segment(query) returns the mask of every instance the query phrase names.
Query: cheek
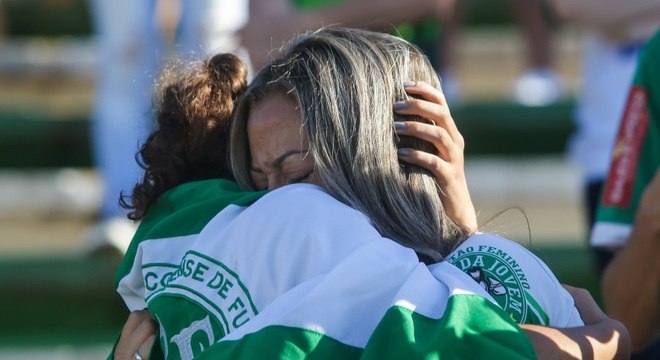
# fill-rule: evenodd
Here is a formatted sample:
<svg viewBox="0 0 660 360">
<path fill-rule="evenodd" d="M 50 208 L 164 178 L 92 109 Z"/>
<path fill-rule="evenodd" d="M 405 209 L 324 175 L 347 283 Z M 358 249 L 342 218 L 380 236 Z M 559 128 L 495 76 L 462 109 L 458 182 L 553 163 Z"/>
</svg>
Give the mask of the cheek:
<svg viewBox="0 0 660 360">
<path fill-rule="evenodd" d="M 259 174 L 251 173 L 250 175 L 252 182 L 257 190 L 263 190 L 267 188 L 268 186 L 268 182 L 267 177 L 263 174 Z"/>
<path fill-rule="evenodd" d="M 263 142 L 260 134 L 249 127 L 248 128 L 247 137 L 250 157 L 253 159 L 257 158 L 258 153 L 262 147 Z"/>
<path fill-rule="evenodd" d="M 307 182 L 311 184 L 312 184 L 325 188 L 325 187 L 318 173 L 318 172 L 315 171 L 310 177 L 308 181 Z"/>
</svg>

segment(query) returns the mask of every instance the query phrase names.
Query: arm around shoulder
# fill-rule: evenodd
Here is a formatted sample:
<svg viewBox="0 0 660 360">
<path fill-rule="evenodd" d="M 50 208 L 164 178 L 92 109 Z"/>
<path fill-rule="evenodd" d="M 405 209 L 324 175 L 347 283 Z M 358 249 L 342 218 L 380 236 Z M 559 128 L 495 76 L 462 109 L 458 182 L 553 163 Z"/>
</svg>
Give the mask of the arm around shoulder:
<svg viewBox="0 0 660 360">
<path fill-rule="evenodd" d="M 584 326 L 565 328 L 558 328 L 524 324 L 520 326 L 526 332 L 532 343 L 539 359 L 629 359 L 631 350 L 630 337 L 627 330 L 622 323 L 607 316 L 598 306 L 587 290 L 565 286 L 574 299 L 576 305 L 585 324 Z"/>
</svg>

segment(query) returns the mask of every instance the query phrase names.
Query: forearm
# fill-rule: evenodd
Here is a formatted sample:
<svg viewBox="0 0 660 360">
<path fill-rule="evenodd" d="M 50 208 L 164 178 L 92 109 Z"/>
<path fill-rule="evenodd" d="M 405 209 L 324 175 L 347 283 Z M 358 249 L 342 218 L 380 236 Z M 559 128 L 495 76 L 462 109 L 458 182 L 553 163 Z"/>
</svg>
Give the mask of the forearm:
<svg viewBox="0 0 660 360">
<path fill-rule="evenodd" d="M 625 327 L 618 321 L 611 319 L 606 319 L 596 324 L 579 327 L 561 329 L 527 324 L 522 324 L 521 328 L 526 332 L 532 343 L 539 359 L 628 359 L 630 354 L 630 341 Z"/>
<path fill-rule="evenodd" d="M 443 188 L 445 196 L 443 199 L 443 204 L 448 216 L 457 224 L 465 228 L 469 233 L 471 235 L 478 231 L 478 225 L 476 212 L 465 180 L 464 179 L 451 183 Z"/>
<path fill-rule="evenodd" d="M 658 329 L 660 322 L 660 262 L 656 257 L 660 252 L 659 242 L 631 242 L 618 253 L 604 272 L 601 285 L 605 308 L 609 315 L 623 322 L 630 332 L 633 350 L 639 350 L 643 348 L 658 336 Z M 631 238 L 639 235 L 635 231 Z"/>
</svg>

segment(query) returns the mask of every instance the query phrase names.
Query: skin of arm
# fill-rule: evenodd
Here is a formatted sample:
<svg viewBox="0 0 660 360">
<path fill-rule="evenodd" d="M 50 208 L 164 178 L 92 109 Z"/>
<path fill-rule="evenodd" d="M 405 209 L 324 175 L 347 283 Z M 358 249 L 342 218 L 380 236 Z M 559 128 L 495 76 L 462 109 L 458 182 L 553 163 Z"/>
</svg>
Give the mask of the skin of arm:
<svg viewBox="0 0 660 360">
<path fill-rule="evenodd" d="M 606 309 L 611 316 L 623 322 L 630 332 L 634 351 L 641 350 L 660 335 L 660 261 L 658 257 L 660 253 L 660 171 L 657 171 L 652 182 L 647 187 L 643 195 L 636 215 L 632 233 L 625 247 L 621 249 L 605 270 L 601 284 Z"/>
<path fill-rule="evenodd" d="M 526 324 L 522 324 L 521 328 L 526 332 L 532 343 L 539 359 L 629 359 L 631 350 L 630 337 L 626 328 L 622 323 L 609 317 L 600 309 L 587 290 L 563 285 L 573 297 L 576 306 L 585 324 L 584 326 L 568 328 L 556 328 Z"/>
<path fill-rule="evenodd" d="M 610 319 L 598 324 L 581 327 L 560 329 L 535 325 L 521 325 L 522 329 L 526 332 L 532 343 L 539 359 L 629 359 L 630 343 L 621 334 L 626 331 L 623 325 Z M 614 325 L 618 326 L 618 330 L 612 330 Z"/>
</svg>

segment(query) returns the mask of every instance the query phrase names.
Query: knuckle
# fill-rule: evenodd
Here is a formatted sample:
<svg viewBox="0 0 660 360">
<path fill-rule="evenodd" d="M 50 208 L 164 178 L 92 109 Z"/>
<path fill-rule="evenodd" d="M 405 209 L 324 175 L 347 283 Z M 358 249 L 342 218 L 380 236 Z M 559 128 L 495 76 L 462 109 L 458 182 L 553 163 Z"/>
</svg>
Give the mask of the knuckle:
<svg viewBox="0 0 660 360">
<path fill-rule="evenodd" d="M 441 166 L 440 159 L 436 156 L 431 156 L 431 157 L 429 160 L 429 164 L 432 170 L 437 173 L 441 173 Z"/>
<path fill-rule="evenodd" d="M 462 149 L 464 148 L 465 144 L 465 143 L 464 139 L 462 135 L 458 134 L 456 137 L 455 141 L 458 146 Z"/>
</svg>

